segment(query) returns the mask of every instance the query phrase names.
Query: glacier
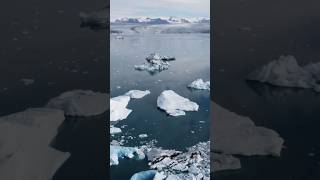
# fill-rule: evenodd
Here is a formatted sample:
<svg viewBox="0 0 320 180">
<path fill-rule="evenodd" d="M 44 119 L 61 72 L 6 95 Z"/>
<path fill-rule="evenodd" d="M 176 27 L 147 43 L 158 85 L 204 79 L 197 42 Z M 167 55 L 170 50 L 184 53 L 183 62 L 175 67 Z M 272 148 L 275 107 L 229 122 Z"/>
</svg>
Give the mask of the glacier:
<svg viewBox="0 0 320 180">
<path fill-rule="evenodd" d="M 63 93 L 57 97 L 53 98 L 49 101 L 45 107 L 50 108 L 63 110 L 66 115 L 71 116 L 94 116 L 102 114 L 107 111 L 108 107 L 107 100 L 108 97 L 106 93 L 94 92 L 90 90 L 71 90 L 73 91 L 68 91 Z"/>
<path fill-rule="evenodd" d="M 157 99 L 157 106 L 161 109 L 167 112 L 167 114 L 171 115 L 172 116 L 178 116 L 185 115 L 185 111 L 198 111 L 199 107 L 200 106 L 196 103 L 191 101 L 190 100 L 179 95 L 172 90 L 164 90 Z"/>
<path fill-rule="evenodd" d="M 204 81 L 200 78 L 196 80 L 189 84 L 188 87 L 190 88 L 202 90 L 209 90 L 210 92 L 210 81 Z"/>
<path fill-rule="evenodd" d="M 258 81 L 263 83 L 267 83 L 272 85 L 284 87 L 294 87 L 301 88 L 312 89 L 316 91 L 320 91 L 319 77 L 320 71 L 320 67 L 319 63 L 310 63 L 305 66 L 300 66 L 297 62 L 296 58 L 290 54 L 286 56 L 282 55 L 279 59 L 271 62 L 254 71 L 247 76 L 247 80 Z"/>
</svg>

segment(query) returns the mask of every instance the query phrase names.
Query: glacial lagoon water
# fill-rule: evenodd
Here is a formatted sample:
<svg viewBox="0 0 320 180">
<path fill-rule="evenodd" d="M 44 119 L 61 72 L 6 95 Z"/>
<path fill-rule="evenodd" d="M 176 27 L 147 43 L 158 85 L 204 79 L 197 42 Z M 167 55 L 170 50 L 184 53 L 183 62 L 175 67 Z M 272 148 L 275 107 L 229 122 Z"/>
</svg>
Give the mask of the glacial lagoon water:
<svg viewBox="0 0 320 180">
<path fill-rule="evenodd" d="M 128 117 L 128 118 L 117 123 L 115 127 L 122 127 L 122 133 L 111 137 L 111 140 L 122 140 L 121 136 L 125 136 L 125 141 L 124 146 L 139 146 L 153 140 L 157 141 L 156 146 L 168 149 L 184 150 L 189 147 L 199 142 L 209 141 L 210 135 L 209 129 L 210 125 L 210 92 L 205 90 L 191 90 L 186 86 L 197 78 L 209 80 L 210 76 L 210 34 L 183 34 L 139 35 L 127 35 L 122 39 L 118 39 L 112 34 L 110 38 L 111 44 L 110 72 L 111 78 L 111 97 L 119 96 L 132 89 L 143 90 L 151 90 L 150 94 L 141 99 L 134 99 L 129 102 L 128 108 L 134 110 Z M 158 109 L 156 101 L 161 92 L 169 89 L 197 103 L 200 107 L 198 112 L 186 112 L 186 115 L 177 117 L 168 116 L 164 111 Z M 171 61 L 169 69 L 153 74 L 143 71 L 138 71 L 134 69 L 134 65 L 139 65 L 146 62 L 145 57 L 154 51 L 162 55 L 177 57 L 175 61 Z M 119 165 L 110 167 L 111 179 L 129 179 L 134 173 L 148 169 L 147 160 L 123 159 Z M 149 137 L 141 139 L 137 136 L 140 134 L 147 134 Z"/>
</svg>

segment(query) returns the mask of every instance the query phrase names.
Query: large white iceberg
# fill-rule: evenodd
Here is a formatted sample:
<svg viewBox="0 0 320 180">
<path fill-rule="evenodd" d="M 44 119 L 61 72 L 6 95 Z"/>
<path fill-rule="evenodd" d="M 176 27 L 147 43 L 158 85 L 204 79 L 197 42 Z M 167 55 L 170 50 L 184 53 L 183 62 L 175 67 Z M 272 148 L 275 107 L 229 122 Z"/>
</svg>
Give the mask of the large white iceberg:
<svg viewBox="0 0 320 180">
<path fill-rule="evenodd" d="M 64 111 L 66 115 L 75 116 L 92 116 L 99 115 L 107 111 L 108 107 L 107 100 L 108 96 L 104 93 L 94 92 L 90 90 L 72 90 L 74 91 L 70 91 L 63 93 L 59 96 L 52 99 L 47 103 L 46 107 L 56 109 L 60 109 Z"/>
<path fill-rule="evenodd" d="M 185 111 L 198 111 L 199 107 L 200 106 L 196 103 L 191 101 L 190 100 L 179 95 L 172 90 L 164 90 L 160 95 L 157 100 L 157 103 L 158 107 L 166 111 L 169 115 L 174 116 L 176 116 L 185 115 Z"/>
<path fill-rule="evenodd" d="M 43 108 L 33 108 L 25 111 L 13 114 L 0 118 L 0 175 L 0 179 L 7 180 L 30 180 L 51 179 L 59 167 L 66 161 L 70 154 L 65 152 L 61 152 L 51 147 L 50 145 L 57 133 L 57 129 L 64 120 L 64 115 L 63 111 L 59 110 Z"/>
<path fill-rule="evenodd" d="M 128 115 L 133 111 L 131 110 L 126 108 L 130 100 L 130 97 L 125 95 L 121 95 L 123 96 L 118 96 L 110 99 L 110 121 L 117 121 L 121 120 L 126 119 Z"/>
<path fill-rule="evenodd" d="M 145 157 L 144 153 L 139 148 L 133 147 L 126 147 L 122 146 L 110 145 L 110 166 L 114 165 L 118 165 L 119 163 L 119 158 L 130 158 L 130 159 L 135 157 L 138 159 L 144 159 Z"/>
<path fill-rule="evenodd" d="M 319 78 L 320 70 L 320 65 L 317 63 L 311 63 L 303 67 L 298 64 L 296 58 L 293 56 L 290 55 L 286 56 L 280 56 L 280 58 L 269 63 L 261 68 L 258 69 L 249 74 L 247 78 L 248 80 L 252 80 L 270 84 L 278 86 L 287 87 L 309 88 L 313 89 L 317 91 L 320 90 Z"/>
<path fill-rule="evenodd" d="M 134 99 L 138 99 L 142 98 L 147 95 L 150 94 L 150 91 L 148 90 L 143 91 L 139 90 L 131 90 L 129 91 L 125 94 L 125 95 L 129 96 Z"/>
<path fill-rule="evenodd" d="M 194 89 L 205 90 L 209 90 L 210 92 L 210 81 L 203 81 L 202 79 L 198 79 L 194 81 L 187 86 Z"/>
<path fill-rule="evenodd" d="M 243 155 L 247 156 L 258 155 L 269 155 L 280 156 L 283 145 L 284 140 L 280 137 L 278 133 L 273 130 L 264 127 L 256 126 L 252 120 L 247 117 L 241 116 L 227 110 L 223 108 L 215 103 L 212 103 L 212 113 L 214 121 L 213 120 L 211 124 L 212 128 L 212 136 L 214 144 L 212 148 L 214 152 L 225 153 L 223 154 Z"/>
</svg>

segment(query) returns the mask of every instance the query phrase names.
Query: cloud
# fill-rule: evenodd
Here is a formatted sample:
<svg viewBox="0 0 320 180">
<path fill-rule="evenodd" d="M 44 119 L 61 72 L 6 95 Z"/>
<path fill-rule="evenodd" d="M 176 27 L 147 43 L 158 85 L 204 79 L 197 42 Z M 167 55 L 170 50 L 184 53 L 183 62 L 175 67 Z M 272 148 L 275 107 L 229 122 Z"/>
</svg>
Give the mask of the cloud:
<svg viewBox="0 0 320 180">
<path fill-rule="evenodd" d="M 111 0 L 111 4 L 110 8 L 111 12 L 111 19 L 122 17 L 139 17 L 143 16 L 154 17 L 164 16 L 166 17 L 170 16 L 185 17 L 210 17 L 210 0 Z"/>
</svg>

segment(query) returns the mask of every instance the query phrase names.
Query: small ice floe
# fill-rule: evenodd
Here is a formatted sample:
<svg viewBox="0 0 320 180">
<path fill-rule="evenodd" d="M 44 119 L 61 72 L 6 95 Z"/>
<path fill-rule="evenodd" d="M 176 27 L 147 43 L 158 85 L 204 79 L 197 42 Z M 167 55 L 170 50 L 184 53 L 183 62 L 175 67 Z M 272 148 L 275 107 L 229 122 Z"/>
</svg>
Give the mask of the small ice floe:
<svg viewBox="0 0 320 180">
<path fill-rule="evenodd" d="M 175 57 L 166 56 L 162 56 L 157 53 L 152 53 L 146 57 L 146 59 L 148 62 L 154 60 L 160 60 L 167 61 L 171 61 L 175 60 Z"/>
<path fill-rule="evenodd" d="M 164 90 L 160 95 L 157 100 L 157 106 L 161 109 L 166 111 L 167 113 L 168 114 L 172 116 L 178 116 L 185 115 L 185 111 L 198 111 L 199 107 L 200 106 L 196 103 L 191 101 L 190 100 L 179 95 L 172 90 Z"/>
<path fill-rule="evenodd" d="M 124 37 L 120 35 L 118 35 L 114 37 L 116 38 L 114 39 L 123 40 L 124 38 Z"/>
<path fill-rule="evenodd" d="M 134 99 L 138 99 L 142 98 L 147 95 L 151 93 L 149 90 L 142 91 L 140 90 L 132 90 L 128 91 L 125 95 L 129 96 Z"/>
<path fill-rule="evenodd" d="M 320 63 L 311 63 L 305 66 L 300 66 L 297 62 L 296 57 L 289 55 L 287 56 L 282 56 L 277 60 L 271 62 L 261 68 L 258 69 L 249 74 L 247 78 L 249 80 L 257 81 L 271 84 L 276 86 L 289 87 L 308 88 L 313 89 L 316 91 L 320 91 L 320 82 L 319 84 L 320 76 Z"/>
<path fill-rule="evenodd" d="M 214 152 L 218 152 L 231 155 L 243 155 L 247 156 L 260 155 L 267 155 L 280 156 L 283 145 L 284 140 L 280 137 L 278 133 L 273 130 L 263 127 L 256 126 L 252 120 L 247 117 L 241 116 L 227 110 L 223 108 L 215 103 L 211 104 L 213 119 L 215 119 L 212 124 L 213 139 L 214 143 L 212 148 Z"/>
<path fill-rule="evenodd" d="M 127 108 L 126 108 L 130 100 L 130 96 L 122 95 L 123 96 L 118 96 L 110 99 L 110 121 L 117 121 L 121 120 L 126 119 L 131 112 L 133 111 Z"/>
<path fill-rule="evenodd" d="M 157 172 L 158 171 L 152 170 L 146 170 L 148 171 L 144 171 L 136 173 L 129 179 L 131 180 L 155 180 L 155 176 Z M 163 179 L 159 179 L 157 180 L 161 180 Z"/>
<path fill-rule="evenodd" d="M 198 79 L 194 81 L 187 86 L 190 88 L 202 90 L 209 90 L 210 92 L 210 81 L 206 81 L 205 83 L 202 79 Z"/>
<path fill-rule="evenodd" d="M 140 133 L 139 138 L 147 138 L 149 136 L 146 134 L 141 134 Z"/>
<path fill-rule="evenodd" d="M 94 92 L 90 90 L 72 90 L 74 91 L 70 91 L 63 93 L 59 96 L 52 99 L 47 103 L 46 107 L 50 108 L 59 109 L 63 110 L 64 111 L 66 115 L 73 116 L 92 116 L 99 115 L 107 111 L 108 106 L 107 101 L 107 94 L 104 93 Z"/>
<path fill-rule="evenodd" d="M 112 126 L 110 126 L 110 134 L 112 135 L 122 133 L 122 130 L 119 128 Z"/>
<path fill-rule="evenodd" d="M 170 180 L 173 179 L 197 179 L 210 180 L 210 142 L 201 142 L 189 148 L 188 147 L 186 152 L 184 152 L 173 150 L 164 150 L 160 148 L 153 148 L 147 149 L 146 153 L 149 163 L 151 169 L 155 169 L 157 171 L 156 176 L 160 179 Z"/>
<path fill-rule="evenodd" d="M 226 170 L 234 170 L 241 169 L 241 163 L 239 159 L 234 157 L 235 156 L 230 155 L 214 153 L 211 153 L 211 159 L 210 163 L 212 168 L 211 169 L 212 172 L 214 172 Z"/>
<path fill-rule="evenodd" d="M 35 81 L 32 79 L 22 78 L 24 79 L 20 79 L 20 81 L 24 83 L 24 85 L 29 86 L 27 85 L 32 85 Z"/>
<path fill-rule="evenodd" d="M 114 165 L 118 165 L 119 163 L 119 158 L 127 158 L 131 159 L 135 157 L 141 160 L 145 158 L 145 154 L 138 148 L 134 147 L 128 147 L 120 146 L 110 145 L 110 166 Z"/>
<path fill-rule="evenodd" d="M 135 69 L 138 70 L 143 71 L 147 71 L 151 73 L 159 72 L 164 70 L 168 69 L 170 65 L 168 61 L 172 61 L 176 59 L 173 57 L 164 56 L 160 56 L 160 55 L 156 53 L 153 53 L 146 57 L 146 60 L 147 62 L 141 65 L 135 65 Z"/>
<path fill-rule="evenodd" d="M 61 165 L 69 158 L 70 154 L 66 152 L 59 151 L 50 146 L 57 133 L 59 127 L 64 120 L 64 114 L 61 110 L 42 108 L 32 108 L 27 110 L 6 116 L 0 118 L 0 157 L 1 161 L 0 170 L 0 180 L 19 180 L 52 179 L 54 175 Z"/>
</svg>

